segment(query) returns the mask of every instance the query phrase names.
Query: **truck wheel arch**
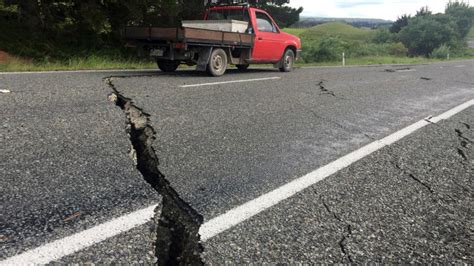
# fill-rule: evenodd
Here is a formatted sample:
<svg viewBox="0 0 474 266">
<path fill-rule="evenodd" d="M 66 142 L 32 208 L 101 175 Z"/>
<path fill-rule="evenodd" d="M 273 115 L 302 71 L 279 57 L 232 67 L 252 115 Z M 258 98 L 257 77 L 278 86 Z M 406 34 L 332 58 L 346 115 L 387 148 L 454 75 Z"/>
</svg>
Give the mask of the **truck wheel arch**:
<svg viewBox="0 0 474 266">
<path fill-rule="evenodd" d="M 297 49 L 295 45 L 291 44 L 289 46 L 288 44 L 283 53 L 283 54 L 285 53 L 287 49 L 289 49 L 293 50 L 293 51 L 296 56 L 297 52 Z"/>
</svg>

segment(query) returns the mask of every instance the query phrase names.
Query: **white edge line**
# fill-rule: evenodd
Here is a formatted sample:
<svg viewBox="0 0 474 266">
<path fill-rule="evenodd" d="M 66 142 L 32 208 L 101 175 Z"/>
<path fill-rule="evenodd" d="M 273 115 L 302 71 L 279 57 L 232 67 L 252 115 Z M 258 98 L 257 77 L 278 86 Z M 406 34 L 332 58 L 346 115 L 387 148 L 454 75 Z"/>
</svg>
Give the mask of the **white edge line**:
<svg viewBox="0 0 474 266">
<path fill-rule="evenodd" d="M 196 84 L 186 85 L 182 85 L 178 87 L 182 88 L 196 87 L 205 86 L 209 86 L 225 84 L 235 83 L 252 82 L 270 80 L 281 79 L 281 77 L 270 77 L 266 78 L 249 79 L 243 80 L 235 80 L 219 82 L 207 83 Z"/>
<path fill-rule="evenodd" d="M 474 99 L 471 100 L 452 109 L 434 118 L 426 119 L 417 122 L 384 138 L 373 142 L 330 163 L 308 174 L 282 186 L 270 192 L 230 210 L 223 214 L 210 220 L 202 225 L 199 232 L 203 241 L 205 241 L 269 208 L 305 189 L 319 182 L 365 157 L 381 149 L 394 143 L 431 123 L 436 123 L 449 118 L 473 105 L 474 105 Z"/>
<path fill-rule="evenodd" d="M 431 117 L 417 122 L 382 139 L 373 142 L 330 163 L 308 174 L 278 188 L 212 219 L 202 225 L 199 232 L 203 242 L 271 207 L 305 189 L 319 182 L 365 157 L 399 140 L 432 123 L 436 123 L 448 119 L 458 113 L 474 105 L 474 98 L 436 117 Z M 148 222 L 152 216 L 156 205 L 136 211 L 83 231 L 12 257 L 0 262 L 0 264 L 8 265 L 45 264 L 61 258 L 88 247 Z"/>
<path fill-rule="evenodd" d="M 138 211 L 128 214 L 75 234 L 52 242 L 40 247 L 31 250 L 16 256 L 12 257 L 0 262 L 3 265 L 27 265 L 46 264 L 63 257 L 69 255 L 100 242 L 136 227 L 144 224 L 149 221 L 153 215 L 156 205 L 154 205 Z"/>
</svg>

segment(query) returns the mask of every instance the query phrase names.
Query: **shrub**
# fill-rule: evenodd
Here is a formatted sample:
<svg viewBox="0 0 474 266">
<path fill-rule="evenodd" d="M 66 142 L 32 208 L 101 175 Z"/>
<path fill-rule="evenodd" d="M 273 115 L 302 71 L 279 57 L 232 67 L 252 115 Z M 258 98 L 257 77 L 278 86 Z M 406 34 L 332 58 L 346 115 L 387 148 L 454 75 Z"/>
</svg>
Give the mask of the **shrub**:
<svg viewBox="0 0 474 266">
<path fill-rule="evenodd" d="M 394 34 L 391 34 L 389 30 L 387 29 L 381 29 L 377 30 L 372 39 L 372 42 L 380 44 L 385 43 L 391 42 L 394 38 Z"/>
<path fill-rule="evenodd" d="M 441 45 L 441 46 L 433 50 L 433 51 L 430 55 L 431 58 L 444 59 L 446 59 L 450 53 L 450 48 L 448 45 L 444 44 Z"/>
<path fill-rule="evenodd" d="M 429 55 L 435 48 L 439 47 L 443 44 L 450 44 L 459 40 L 459 36 L 455 30 L 455 24 L 450 19 L 450 18 L 444 15 L 426 15 L 413 18 L 408 25 L 402 29 L 399 34 L 400 39 L 409 50 L 410 54 L 415 55 Z"/>
<path fill-rule="evenodd" d="M 387 44 L 388 52 L 388 54 L 396 56 L 406 56 L 408 53 L 408 48 L 405 47 L 403 43 L 399 42 L 395 43 L 391 43 Z"/>
<path fill-rule="evenodd" d="M 305 60 L 307 62 L 322 62 L 335 61 L 340 60 L 344 51 L 347 50 L 348 43 L 343 41 L 339 38 L 335 37 L 331 37 L 321 40 L 320 42 L 308 49 L 308 52 L 306 53 Z"/>
</svg>

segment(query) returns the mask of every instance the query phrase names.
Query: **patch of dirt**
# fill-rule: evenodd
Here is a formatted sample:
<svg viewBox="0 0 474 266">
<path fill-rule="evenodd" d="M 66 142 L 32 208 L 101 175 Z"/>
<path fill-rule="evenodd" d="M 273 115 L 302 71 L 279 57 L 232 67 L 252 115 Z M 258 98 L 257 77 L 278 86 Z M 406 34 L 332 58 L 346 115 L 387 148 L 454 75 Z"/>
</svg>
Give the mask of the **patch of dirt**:
<svg viewBox="0 0 474 266">
<path fill-rule="evenodd" d="M 30 62 L 32 60 L 28 58 L 23 58 L 17 57 L 8 53 L 4 51 L 0 50 L 0 63 L 6 63 L 13 60 L 18 61 Z"/>
<path fill-rule="evenodd" d="M 12 56 L 5 52 L 1 50 L 0 51 L 0 63 L 2 63 L 10 60 Z"/>
</svg>

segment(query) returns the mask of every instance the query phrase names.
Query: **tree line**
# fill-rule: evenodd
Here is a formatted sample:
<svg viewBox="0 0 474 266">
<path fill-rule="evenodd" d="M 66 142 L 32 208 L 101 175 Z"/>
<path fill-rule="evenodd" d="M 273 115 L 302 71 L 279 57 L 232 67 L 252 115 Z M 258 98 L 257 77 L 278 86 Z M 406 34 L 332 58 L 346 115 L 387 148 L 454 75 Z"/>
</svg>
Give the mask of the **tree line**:
<svg viewBox="0 0 474 266">
<path fill-rule="evenodd" d="M 0 0 L 0 26 L 3 32 L 0 36 L 0 49 L 18 50 L 18 46 L 23 47 L 26 43 L 30 43 L 31 49 L 21 49 L 27 53 L 36 50 L 43 49 L 39 46 L 47 46 L 51 47 L 49 54 L 59 54 L 52 48 L 63 47 L 75 48 L 86 51 L 108 47 L 123 47 L 122 33 L 125 26 L 144 25 L 177 26 L 184 19 L 201 19 L 205 10 L 207 0 Z M 287 0 L 261 0 L 250 2 L 255 6 L 267 9 L 283 27 L 287 26 L 299 20 L 299 15 L 303 8 L 297 9 L 286 6 Z M 15 28 L 16 32 L 7 30 Z"/>
<path fill-rule="evenodd" d="M 460 1 L 450 1 L 447 5 L 444 14 L 433 14 L 428 7 L 423 7 L 417 12 L 415 16 L 403 15 L 396 20 L 387 32 L 379 32 L 381 38 L 380 42 L 386 42 L 391 40 L 400 41 L 407 47 L 410 55 L 414 55 L 433 56 L 438 57 L 439 53 L 445 55 L 450 52 L 455 53 L 462 51 L 466 47 L 465 39 L 471 28 L 474 24 L 474 7 L 470 6 L 468 2 Z"/>
</svg>

